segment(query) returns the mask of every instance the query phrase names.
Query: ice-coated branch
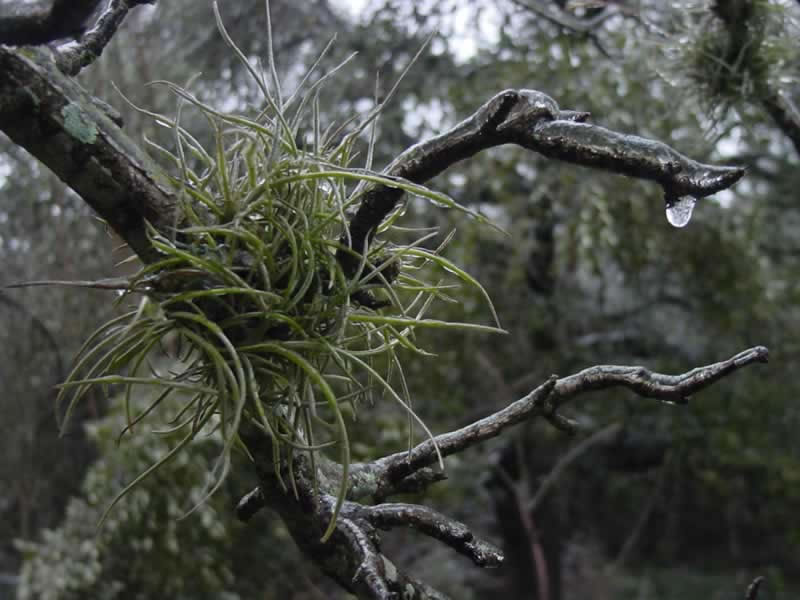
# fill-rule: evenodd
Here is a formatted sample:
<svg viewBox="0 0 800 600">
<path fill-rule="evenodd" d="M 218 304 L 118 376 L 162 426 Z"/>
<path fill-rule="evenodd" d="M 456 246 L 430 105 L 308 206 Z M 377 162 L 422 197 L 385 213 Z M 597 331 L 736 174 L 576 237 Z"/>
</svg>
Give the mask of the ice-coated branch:
<svg viewBox="0 0 800 600">
<path fill-rule="evenodd" d="M 80 39 L 76 44 L 67 46 L 57 52 L 56 62 L 61 71 L 68 75 L 74 76 L 98 58 L 111 40 L 120 25 L 131 9 L 135 6 L 154 2 L 156 0 L 112 0 L 100 16 L 93 27 L 81 35 Z"/>
<path fill-rule="evenodd" d="M 0 130 L 44 163 L 90 204 L 105 221 L 147 262 L 154 254 L 144 233 L 144 220 L 163 230 L 175 225 L 175 202 L 163 184 L 164 174 L 138 147 L 114 125 L 114 116 L 55 66 L 46 53 L 29 51 L 25 55 L 0 47 Z M 507 90 L 495 95 L 472 115 L 450 131 L 409 148 L 386 169 L 386 175 L 419 183 L 429 180 L 453 164 L 492 146 L 515 143 L 557 159 L 655 181 L 663 187 L 668 198 L 688 194 L 699 198 L 729 187 L 745 173 L 742 168 L 707 165 L 691 160 L 662 143 L 584 123 L 589 113 L 560 109 L 550 96 L 531 90 Z M 399 188 L 377 186 L 367 191 L 348 227 L 353 249 L 360 253 L 371 235 L 404 194 Z M 346 269 L 358 270 L 358 255 L 340 250 L 339 259 Z M 134 0 L 111 5 L 108 22 L 115 22 L 113 7 L 133 4 Z"/>
<path fill-rule="evenodd" d="M 447 132 L 409 148 L 385 169 L 386 175 L 422 184 L 454 164 L 488 148 L 505 144 L 515 144 L 554 159 L 652 181 L 662 185 L 668 203 L 682 196 L 704 197 L 728 188 L 743 176 L 744 168 L 728 166 L 718 166 L 701 163 L 687 157 L 661 142 L 617 132 L 586 122 L 589 113 L 560 109 L 552 98 L 542 92 L 522 89 L 502 91 L 494 96 L 472 115 Z M 349 237 L 352 249 L 360 254 L 378 226 L 392 210 L 404 193 L 399 189 L 387 186 L 376 186 L 368 191 L 349 225 Z M 359 261 L 349 253 L 340 251 L 339 258 L 342 264 L 355 270 Z"/>
<path fill-rule="evenodd" d="M 152 3 L 156 0 L 112 0 L 92 26 L 91 20 L 103 0 L 54 0 L 49 11 L 45 12 L 40 11 L 27 14 L 11 15 L 0 18 L 0 44 L 15 45 L 40 45 L 71 38 L 75 38 L 76 43 L 64 46 L 55 52 L 56 64 L 66 75 L 75 75 L 98 58 L 131 8 L 146 3 Z"/>
<path fill-rule="evenodd" d="M 370 463 L 354 465 L 351 470 L 352 476 L 360 481 L 371 481 L 372 489 L 360 484 L 359 489 L 360 494 L 373 493 L 382 497 L 390 496 L 398 484 L 421 468 L 428 467 L 437 461 L 437 447 L 442 456 L 454 454 L 498 435 L 509 427 L 528 419 L 539 417 L 553 417 L 564 403 L 582 393 L 614 387 L 626 387 L 641 396 L 684 405 L 691 395 L 739 369 L 758 362 L 767 362 L 769 350 L 761 345 L 739 353 L 724 361 L 696 368 L 681 375 L 667 375 L 653 372 L 643 367 L 621 366 L 595 366 L 564 378 L 553 376 L 524 397 L 491 415 L 455 431 L 439 435 L 418 445 L 409 451 L 390 455 Z"/>
<path fill-rule="evenodd" d="M 589 167 L 597 168 L 659 183 L 669 199 L 688 195 L 699 198 L 711 195 L 729 187 L 739 180 L 744 173 L 743 168 L 708 165 L 690 159 L 663 143 L 633 135 L 623 134 L 592 124 L 558 120 L 533 124 L 527 132 L 521 128 L 515 128 L 514 139 L 520 145 L 549 157 Z"/>
</svg>

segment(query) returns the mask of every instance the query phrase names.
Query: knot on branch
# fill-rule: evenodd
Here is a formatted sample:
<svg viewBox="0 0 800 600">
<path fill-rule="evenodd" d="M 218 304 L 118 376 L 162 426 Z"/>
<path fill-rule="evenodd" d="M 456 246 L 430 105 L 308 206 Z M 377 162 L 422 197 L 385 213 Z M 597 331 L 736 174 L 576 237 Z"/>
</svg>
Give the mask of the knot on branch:
<svg viewBox="0 0 800 600">
<path fill-rule="evenodd" d="M 516 101 L 511 108 L 503 122 L 498 124 L 497 129 L 498 134 L 508 131 L 528 131 L 542 121 L 553 121 L 561 118 L 561 112 L 555 100 L 542 92 L 523 88 L 516 93 Z"/>
</svg>

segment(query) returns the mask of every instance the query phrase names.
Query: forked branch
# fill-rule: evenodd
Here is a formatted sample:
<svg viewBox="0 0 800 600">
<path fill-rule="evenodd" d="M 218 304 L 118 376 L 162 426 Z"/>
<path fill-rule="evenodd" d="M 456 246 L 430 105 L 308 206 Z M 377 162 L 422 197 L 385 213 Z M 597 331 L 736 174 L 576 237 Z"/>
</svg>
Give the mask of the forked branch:
<svg viewBox="0 0 800 600">
<path fill-rule="evenodd" d="M 15 45 L 42 45 L 73 38 L 76 42 L 55 51 L 56 64 L 66 75 L 75 75 L 99 57 L 105 47 L 110 41 L 130 9 L 137 5 L 154 2 L 156 0 L 112 0 L 99 16 L 93 24 L 93 17 L 103 0 L 54 0 L 48 12 L 39 11 L 25 14 L 0 17 L 0 44 Z"/>
<path fill-rule="evenodd" d="M 382 600 L 396 598 L 399 592 L 410 598 L 445 598 L 442 594 L 402 572 L 382 553 L 377 529 L 409 527 L 444 543 L 484 568 L 500 565 L 504 557 L 498 549 L 477 537 L 468 526 L 424 506 L 403 503 L 368 505 L 370 498 L 382 498 L 407 490 L 409 480 L 425 485 L 437 480 L 430 466 L 438 460 L 434 442 L 429 440 L 412 449 L 353 467 L 350 473 L 350 500 L 344 502 L 336 522 L 335 531 L 327 543 L 321 543 L 319 537 L 331 517 L 336 500 L 329 492 L 335 488 L 336 466 L 322 456 L 317 459 L 319 494 L 313 490 L 310 461 L 297 456 L 295 464 L 298 498 L 291 491 L 282 491 L 271 468 L 260 468 L 260 486 L 242 499 L 237 511 L 241 520 L 249 519 L 257 510 L 268 506 L 280 514 L 301 549 L 329 575 L 360 598 Z M 490 416 L 456 431 L 438 436 L 434 440 L 443 455 L 454 454 L 501 433 L 508 427 L 527 419 L 553 416 L 558 407 L 578 394 L 611 387 L 627 387 L 639 395 L 671 402 L 685 402 L 689 396 L 743 367 L 768 360 L 768 349 L 758 346 L 740 353 L 726 360 L 673 376 L 655 373 L 641 367 L 596 366 L 564 378 L 553 376 L 526 396 Z M 266 457 L 264 464 L 268 464 L 269 450 L 262 435 L 248 444 L 256 453 L 257 465 L 261 456 Z M 748 591 L 748 600 L 755 598 Z"/>
<path fill-rule="evenodd" d="M 57 65 L 65 74 L 74 76 L 97 59 L 102 53 L 131 9 L 137 5 L 152 3 L 156 0 L 112 0 L 99 17 L 93 27 L 84 32 L 76 44 L 64 47 L 58 51 L 56 58 Z"/>
</svg>

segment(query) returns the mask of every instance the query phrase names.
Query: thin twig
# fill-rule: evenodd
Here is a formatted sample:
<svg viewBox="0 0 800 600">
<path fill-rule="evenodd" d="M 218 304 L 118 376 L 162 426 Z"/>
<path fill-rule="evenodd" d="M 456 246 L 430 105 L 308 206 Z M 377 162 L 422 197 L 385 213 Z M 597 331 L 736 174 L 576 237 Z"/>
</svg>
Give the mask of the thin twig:
<svg viewBox="0 0 800 600">
<path fill-rule="evenodd" d="M 531 512 L 535 512 L 547 494 L 565 471 L 572 463 L 594 446 L 599 443 L 612 439 L 621 431 L 622 427 L 619 423 L 614 423 L 597 431 L 573 447 L 562 457 L 557 462 L 540 484 L 535 495 L 530 501 L 527 507 Z"/>
<path fill-rule="evenodd" d="M 623 565 L 638 541 L 651 515 L 657 504 L 658 500 L 661 496 L 667 479 L 668 468 L 670 463 L 668 458 L 667 464 L 663 465 L 659 474 L 657 482 L 649 496 L 646 505 L 641 511 L 634 526 L 623 545 L 613 563 L 615 567 L 619 567 Z"/>
<path fill-rule="evenodd" d="M 546 557 L 533 520 L 532 511 L 528 509 L 520 489 L 522 484 L 515 483 L 506 470 L 501 465 L 497 465 L 496 471 L 501 480 L 506 486 L 514 501 L 518 516 L 523 527 L 530 545 L 533 571 L 536 575 L 537 591 L 537 600 L 549 600 L 549 588 L 550 588 Z"/>
</svg>

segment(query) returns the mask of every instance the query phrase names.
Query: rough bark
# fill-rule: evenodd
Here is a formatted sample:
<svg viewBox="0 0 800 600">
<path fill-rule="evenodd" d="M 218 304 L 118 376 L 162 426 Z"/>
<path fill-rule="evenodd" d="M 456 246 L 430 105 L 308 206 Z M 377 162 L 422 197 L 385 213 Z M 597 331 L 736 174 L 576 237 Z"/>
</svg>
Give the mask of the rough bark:
<svg viewBox="0 0 800 600">
<path fill-rule="evenodd" d="M 96 100 L 74 80 L 61 72 L 45 51 L 31 48 L 16 51 L 0 47 L 0 129 L 14 142 L 24 148 L 49 168 L 63 181 L 80 195 L 129 245 L 145 262 L 155 256 L 145 233 L 145 219 L 159 229 L 166 229 L 175 222 L 175 203 L 162 171 L 114 121 L 115 115 L 102 103 Z"/>
</svg>

